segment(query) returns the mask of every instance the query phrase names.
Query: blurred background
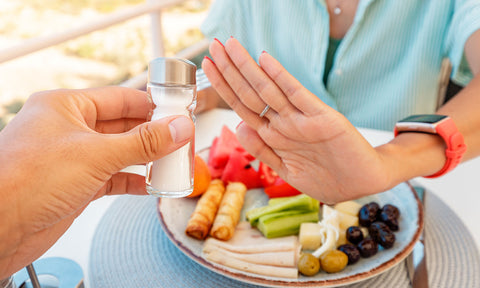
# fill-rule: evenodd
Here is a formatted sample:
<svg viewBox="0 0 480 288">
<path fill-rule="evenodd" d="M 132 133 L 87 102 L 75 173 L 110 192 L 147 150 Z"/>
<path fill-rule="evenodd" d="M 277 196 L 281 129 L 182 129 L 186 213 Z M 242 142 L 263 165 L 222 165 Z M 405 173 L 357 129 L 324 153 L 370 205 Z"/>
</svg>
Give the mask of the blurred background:
<svg viewBox="0 0 480 288">
<path fill-rule="evenodd" d="M 206 47 L 199 27 L 205 18 L 212 0 L 68 0 L 0 0 L 0 130 L 4 127 L 20 109 L 27 98 L 36 91 L 64 88 L 76 89 L 109 85 L 119 85 L 140 88 L 146 80 L 145 71 L 149 60 L 162 55 L 169 56 L 177 55 L 194 60 Z"/>
</svg>

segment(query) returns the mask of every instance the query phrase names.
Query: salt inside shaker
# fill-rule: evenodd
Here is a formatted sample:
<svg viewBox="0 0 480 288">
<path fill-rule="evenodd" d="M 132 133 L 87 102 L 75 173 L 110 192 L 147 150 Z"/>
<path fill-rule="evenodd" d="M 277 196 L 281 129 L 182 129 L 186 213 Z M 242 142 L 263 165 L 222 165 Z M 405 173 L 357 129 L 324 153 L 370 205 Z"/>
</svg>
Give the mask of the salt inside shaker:
<svg viewBox="0 0 480 288">
<path fill-rule="evenodd" d="M 151 121 L 173 115 L 184 115 L 189 117 L 193 120 L 195 119 L 193 114 L 196 104 L 196 65 L 187 60 L 178 58 L 156 58 L 149 63 L 148 70 L 148 78 L 147 91 L 156 107 L 154 108 Z M 168 197 L 173 198 L 186 196 L 192 193 L 193 189 L 194 169 L 194 139 L 184 146 L 160 159 L 154 161 L 147 164 L 146 181 L 147 190 L 149 194 L 159 197 Z"/>
</svg>

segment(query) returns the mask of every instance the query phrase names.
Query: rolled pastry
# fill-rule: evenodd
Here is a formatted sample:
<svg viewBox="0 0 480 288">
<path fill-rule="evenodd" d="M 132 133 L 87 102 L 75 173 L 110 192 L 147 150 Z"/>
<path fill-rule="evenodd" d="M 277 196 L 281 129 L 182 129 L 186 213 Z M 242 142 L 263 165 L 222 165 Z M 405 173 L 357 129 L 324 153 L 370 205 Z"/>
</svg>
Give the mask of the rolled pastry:
<svg viewBox="0 0 480 288">
<path fill-rule="evenodd" d="M 239 221 L 241 212 L 244 202 L 245 195 L 247 190 L 247 188 L 243 183 L 239 182 L 232 182 L 227 185 L 225 195 L 224 195 L 210 232 L 210 235 L 217 239 L 222 240 L 229 240 L 234 234 L 235 228 Z"/>
<path fill-rule="evenodd" d="M 198 201 L 196 205 L 195 209 L 190 218 L 187 224 L 185 232 L 188 236 L 201 240 L 206 238 L 211 228 L 219 207 L 221 201 L 225 191 L 224 185 L 222 181 L 218 179 L 214 179 L 216 180 L 212 180 L 207 190 L 201 197 Z"/>
</svg>

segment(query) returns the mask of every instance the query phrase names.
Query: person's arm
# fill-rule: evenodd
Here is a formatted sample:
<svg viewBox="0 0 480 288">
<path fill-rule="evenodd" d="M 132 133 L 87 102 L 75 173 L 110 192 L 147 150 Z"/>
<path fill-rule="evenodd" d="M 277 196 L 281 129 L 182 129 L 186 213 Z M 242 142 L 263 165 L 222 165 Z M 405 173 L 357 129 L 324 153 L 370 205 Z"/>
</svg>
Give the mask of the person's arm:
<svg viewBox="0 0 480 288">
<path fill-rule="evenodd" d="M 480 30 L 472 34 L 466 43 L 465 48 L 465 54 L 474 77 L 470 83 L 449 101 L 438 110 L 436 114 L 447 115 L 451 117 L 464 138 L 467 150 L 462 160 L 465 161 L 480 155 L 480 112 L 480 71 L 480 34 Z M 403 163 L 398 167 L 406 170 L 396 175 L 406 175 L 394 181 L 407 180 L 414 177 L 431 175 L 442 168 L 446 160 L 445 153 L 445 146 L 444 141 L 437 136 L 432 136 L 427 134 L 411 133 L 402 133 L 389 143 L 377 149 L 389 157 L 386 158 L 391 159 L 392 165 L 396 163 Z"/>
<path fill-rule="evenodd" d="M 193 137 L 194 127 L 191 120 L 183 116 L 175 116 L 145 123 L 153 107 L 145 92 L 119 87 L 109 87 L 97 89 L 77 90 L 61 90 L 42 92 L 31 96 L 17 115 L 0 133 L 0 240 L 0 279 L 5 278 L 38 258 L 63 234 L 75 219 L 91 201 L 104 195 L 121 194 L 146 194 L 145 178 L 139 175 L 119 172 L 125 167 L 155 160 L 183 146 Z"/>
<path fill-rule="evenodd" d="M 259 67 L 237 40 L 232 38 L 227 40 L 224 48 L 220 43 L 212 42 L 210 49 L 213 61 L 207 59 L 203 61 L 202 66 L 210 81 L 227 104 L 233 108 L 245 122 L 237 126 L 237 135 L 242 145 L 253 155 L 276 171 L 280 176 L 297 189 L 326 203 L 333 203 L 356 198 L 384 191 L 414 177 L 432 175 L 441 169 L 445 162 L 445 143 L 439 136 L 419 133 L 403 133 L 385 145 L 373 148 L 345 117 L 324 103 L 306 89 L 269 54 L 264 52 L 259 58 Z M 468 150 L 465 160 L 480 155 L 480 114 L 478 114 L 480 102 L 475 100 L 480 96 L 480 80 L 478 72 L 475 79 L 456 97 L 438 111 L 451 116 L 464 136 Z M 478 33 L 469 40 L 468 46 L 469 54 L 480 49 L 475 44 L 478 40 Z M 263 118 L 259 116 L 267 104 L 271 107 Z M 478 63 L 472 63 L 472 70 L 476 71 Z"/>
</svg>

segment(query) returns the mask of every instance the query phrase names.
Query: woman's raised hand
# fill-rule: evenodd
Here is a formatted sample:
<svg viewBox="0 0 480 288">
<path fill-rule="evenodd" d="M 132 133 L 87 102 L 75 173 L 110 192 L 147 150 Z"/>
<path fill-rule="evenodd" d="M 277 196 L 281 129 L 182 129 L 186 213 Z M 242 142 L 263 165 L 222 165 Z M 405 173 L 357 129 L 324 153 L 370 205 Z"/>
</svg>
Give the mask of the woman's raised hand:
<svg viewBox="0 0 480 288">
<path fill-rule="evenodd" d="M 242 145 L 259 160 L 267 164 L 289 183 L 301 191 L 327 203 L 333 203 L 356 198 L 386 190 L 391 186 L 389 172 L 382 157 L 344 116 L 327 105 L 304 87 L 291 75 L 272 56 L 265 52 L 259 57 L 259 66 L 235 38 L 230 38 L 223 44 L 218 40 L 211 42 L 210 51 L 213 61 L 209 57 L 203 60 L 202 66 L 212 85 L 229 106 L 244 120 L 237 128 L 237 136 Z M 260 115 L 268 104 L 270 108 L 261 118 Z"/>
</svg>

